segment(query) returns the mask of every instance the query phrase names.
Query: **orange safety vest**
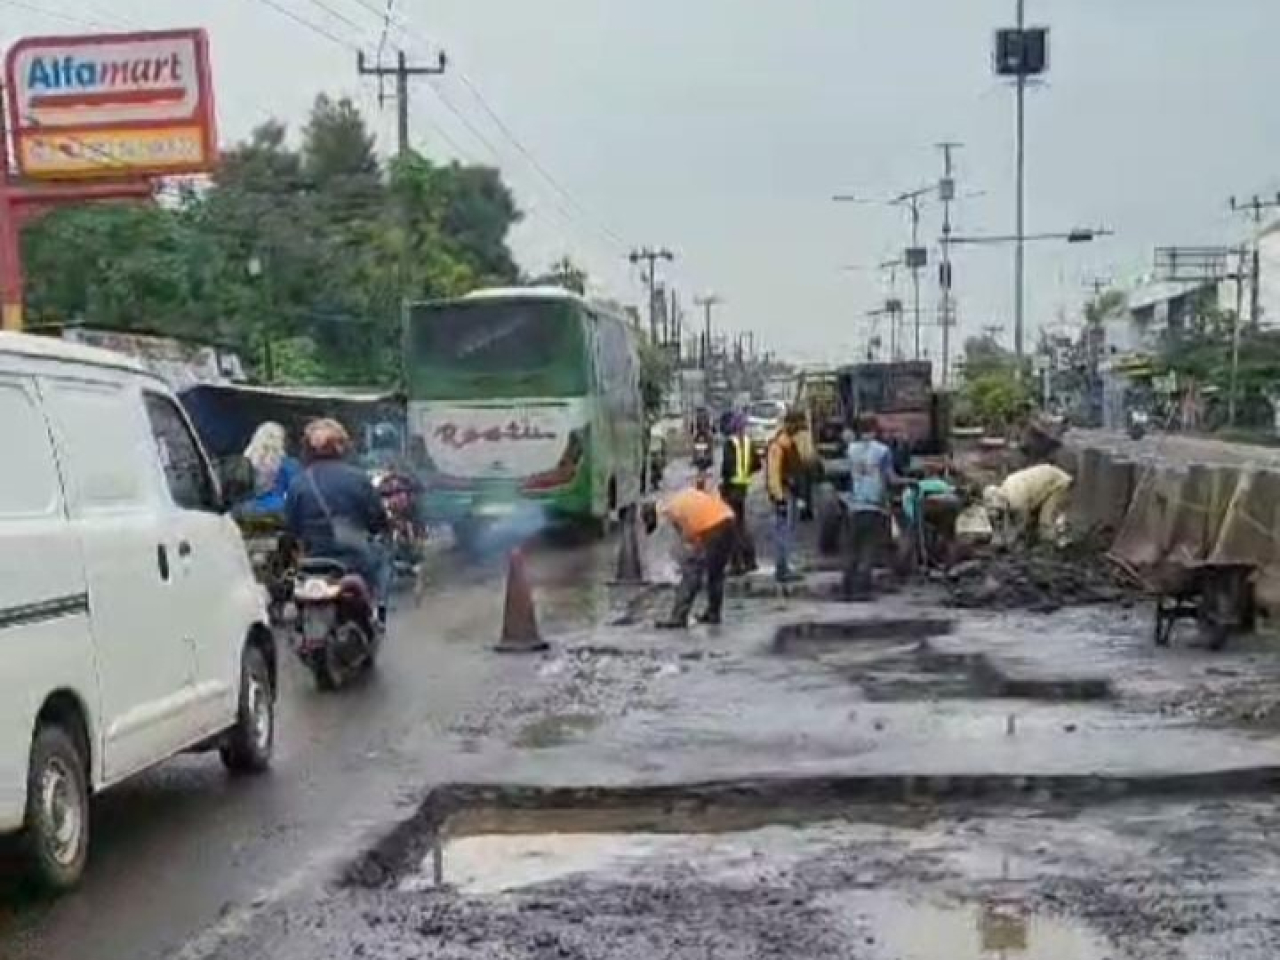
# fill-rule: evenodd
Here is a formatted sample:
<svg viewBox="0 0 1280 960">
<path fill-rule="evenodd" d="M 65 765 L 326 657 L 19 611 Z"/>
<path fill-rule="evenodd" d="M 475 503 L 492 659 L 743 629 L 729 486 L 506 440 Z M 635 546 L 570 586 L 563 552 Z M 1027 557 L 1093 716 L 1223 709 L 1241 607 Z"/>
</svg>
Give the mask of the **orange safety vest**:
<svg viewBox="0 0 1280 960">
<path fill-rule="evenodd" d="M 673 495 L 663 504 L 663 514 L 670 519 L 686 540 L 699 540 L 708 532 L 723 523 L 734 519 L 734 512 L 720 497 L 695 489 L 685 489 Z"/>
</svg>

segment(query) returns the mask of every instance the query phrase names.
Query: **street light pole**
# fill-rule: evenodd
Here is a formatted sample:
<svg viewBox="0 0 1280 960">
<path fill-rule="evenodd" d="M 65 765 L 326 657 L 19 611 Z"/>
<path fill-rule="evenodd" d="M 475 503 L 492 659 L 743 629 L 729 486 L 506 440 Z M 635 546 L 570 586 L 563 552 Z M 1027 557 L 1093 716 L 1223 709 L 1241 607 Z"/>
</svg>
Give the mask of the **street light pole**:
<svg viewBox="0 0 1280 960">
<path fill-rule="evenodd" d="M 1015 295 L 1014 326 L 1015 354 L 1019 364 L 1019 371 L 1024 357 L 1025 280 L 1025 106 L 1027 71 L 1021 68 L 1016 75 L 1016 194 Z M 1025 37 L 1025 0 L 1016 0 L 1016 27 L 1020 35 Z"/>
</svg>

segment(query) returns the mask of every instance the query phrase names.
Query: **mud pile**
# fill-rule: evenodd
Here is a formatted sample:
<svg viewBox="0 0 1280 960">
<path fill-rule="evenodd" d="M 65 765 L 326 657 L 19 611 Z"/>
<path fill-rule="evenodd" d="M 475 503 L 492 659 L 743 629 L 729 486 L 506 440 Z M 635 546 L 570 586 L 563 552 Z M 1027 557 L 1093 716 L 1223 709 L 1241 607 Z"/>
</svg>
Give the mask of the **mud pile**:
<svg viewBox="0 0 1280 960">
<path fill-rule="evenodd" d="M 1026 610 L 1049 613 L 1066 606 L 1133 602 L 1141 597 L 1141 589 L 1125 573 L 1107 559 L 1101 546 L 1091 540 L 1060 548 L 1045 544 L 1011 550 L 991 550 L 950 568 L 941 577 L 948 596 L 948 605 L 966 609 Z"/>
</svg>

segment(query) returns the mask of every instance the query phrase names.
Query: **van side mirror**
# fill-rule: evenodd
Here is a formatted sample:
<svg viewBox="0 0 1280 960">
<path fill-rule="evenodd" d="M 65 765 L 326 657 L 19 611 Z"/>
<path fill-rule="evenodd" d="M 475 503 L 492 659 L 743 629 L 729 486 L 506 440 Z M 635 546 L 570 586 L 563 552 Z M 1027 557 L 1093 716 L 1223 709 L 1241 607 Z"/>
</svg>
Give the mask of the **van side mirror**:
<svg viewBox="0 0 1280 960">
<path fill-rule="evenodd" d="M 229 510 L 237 504 L 249 498 L 254 493 L 255 487 L 254 471 L 251 463 L 243 456 L 237 455 L 221 458 L 218 463 L 218 475 L 223 508 Z"/>
</svg>

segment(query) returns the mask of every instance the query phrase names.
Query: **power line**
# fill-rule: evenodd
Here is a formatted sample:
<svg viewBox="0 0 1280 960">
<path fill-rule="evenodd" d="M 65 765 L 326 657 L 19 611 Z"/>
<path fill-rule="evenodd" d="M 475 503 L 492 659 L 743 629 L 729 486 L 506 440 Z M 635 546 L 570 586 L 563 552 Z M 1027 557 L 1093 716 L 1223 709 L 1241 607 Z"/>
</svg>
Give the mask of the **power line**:
<svg viewBox="0 0 1280 960">
<path fill-rule="evenodd" d="M 353 20 L 341 11 L 335 8 L 323 0 L 307 0 L 314 6 L 323 11 L 331 17 L 341 22 L 357 31 L 365 32 L 368 28 Z"/>
<path fill-rule="evenodd" d="M 453 72 L 474 98 L 493 124 L 542 180 L 576 211 L 578 216 L 618 247 L 625 248 L 626 242 L 621 235 L 591 215 L 590 211 L 558 180 L 501 116 L 484 95 L 476 82 L 455 67 Z M 455 113 L 472 134 L 498 159 L 501 155 L 486 136 L 480 133 L 475 127 L 442 92 L 441 85 L 435 84 L 435 90 L 448 109 Z M 394 25 L 404 33 L 429 46 L 429 41 L 403 18 L 393 16 L 394 0 L 388 0 L 387 7 L 381 14 L 387 27 Z M 355 4 L 376 15 L 380 13 L 370 0 L 352 0 Z"/>
<path fill-rule="evenodd" d="M 554 177 L 496 112 L 475 84 L 465 73 L 458 71 L 457 76 L 460 81 L 472 94 L 485 112 L 504 135 L 539 174 L 584 217 L 590 218 L 587 212 L 570 192 Z M 625 241 L 616 233 L 603 224 L 599 224 L 599 229 L 620 246 L 625 246 Z"/>
<path fill-rule="evenodd" d="M 479 165 L 470 152 L 461 146 L 459 142 L 448 132 L 446 128 L 433 117 L 426 113 L 415 101 L 414 105 L 415 111 L 414 116 L 429 126 L 436 136 L 452 148 L 455 154 L 463 160 L 473 165 Z"/>
<path fill-rule="evenodd" d="M 101 20 L 85 18 L 43 8 L 35 4 L 24 2 L 20 0 L 0 0 L 0 4 L 27 11 L 75 25 L 86 26 L 92 28 L 110 27 L 111 24 Z"/>
<path fill-rule="evenodd" d="M 395 0 L 386 0 L 382 30 L 377 49 L 376 60 L 378 64 L 381 64 L 387 41 L 392 19 Z"/>
<path fill-rule="evenodd" d="M 479 129 L 449 98 L 444 92 L 439 83 L 433 83 L 432 88 L 439 100 L 446 108 L 490 154 L 495 161 L 501 162 L 501 154 L 484 132 Z"/>
<path fill-rule="evenodd" d="M 330 41 L 344 48 L 359 52 L 358 47 L 325 27 L 320 26 L 302 16 L 276 0 L 255 0 L 275 10 L 297 24 Z"/>
</svg>

